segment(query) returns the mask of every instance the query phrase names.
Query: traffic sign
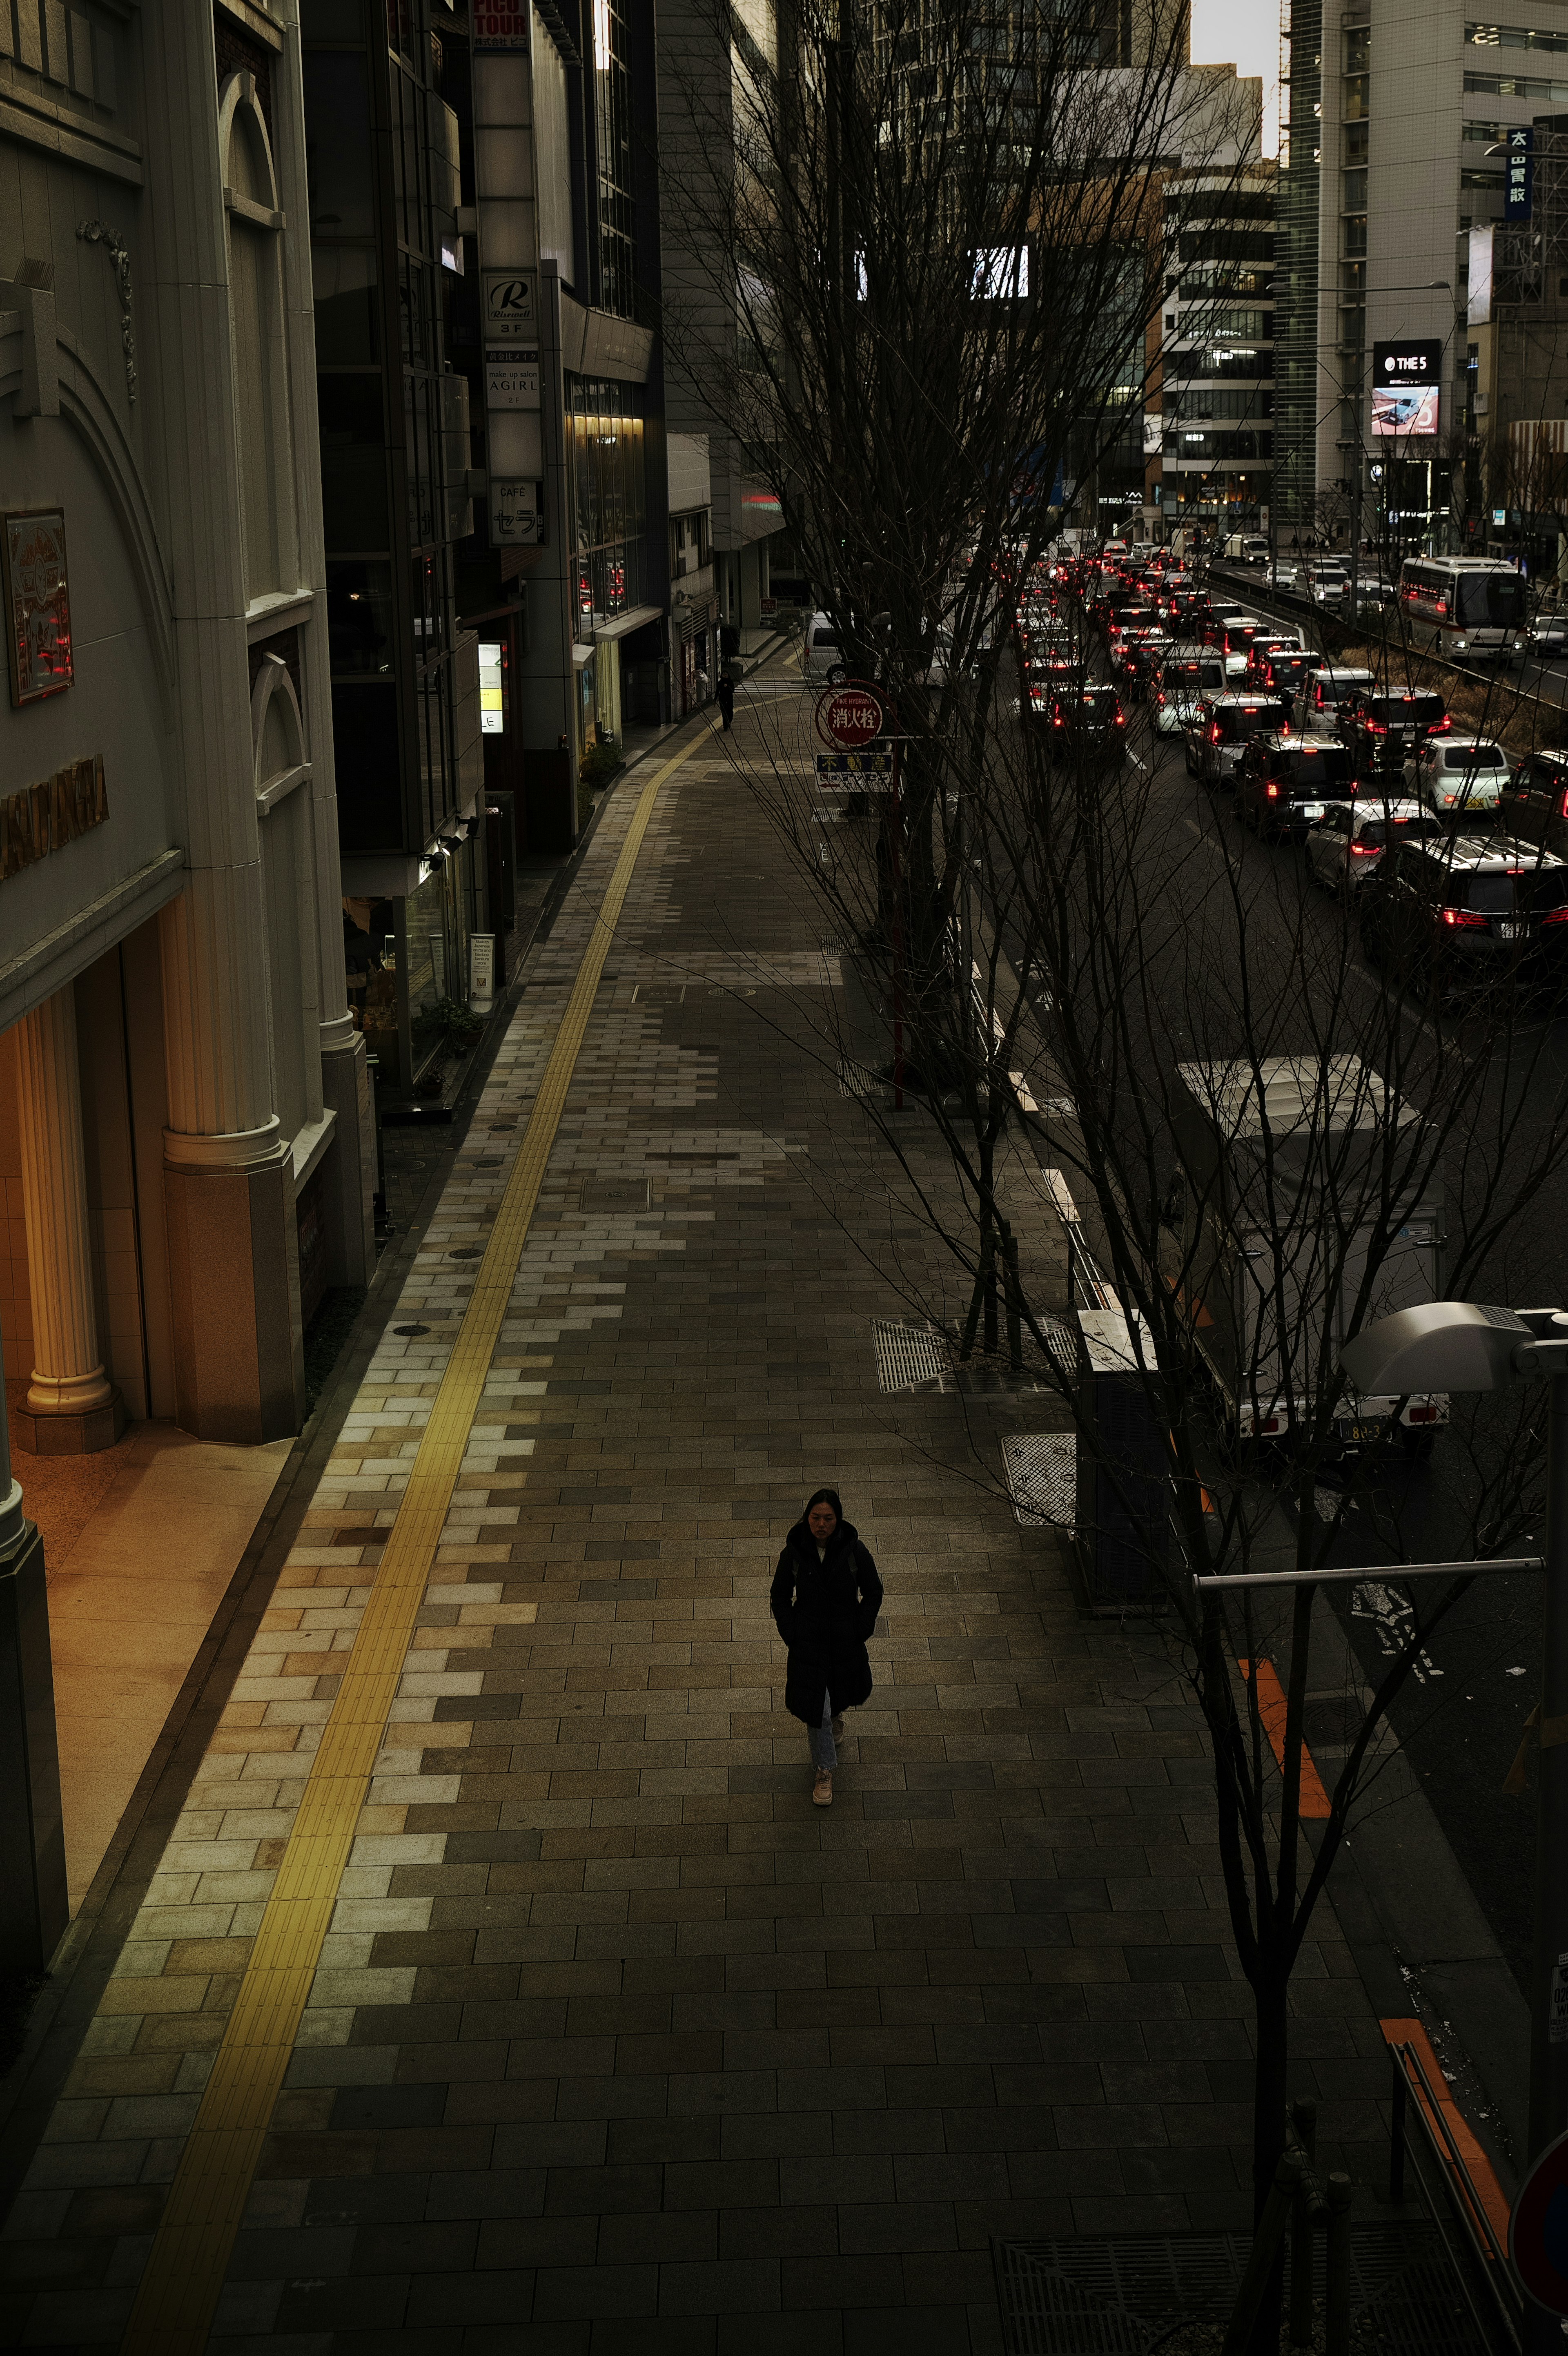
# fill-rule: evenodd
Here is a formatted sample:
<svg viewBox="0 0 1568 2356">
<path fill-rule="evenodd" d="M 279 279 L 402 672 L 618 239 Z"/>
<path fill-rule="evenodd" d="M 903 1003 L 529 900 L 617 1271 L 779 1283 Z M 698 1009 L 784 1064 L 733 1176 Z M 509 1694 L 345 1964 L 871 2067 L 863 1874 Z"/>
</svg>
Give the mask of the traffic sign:
<svg viewBox="0 0 1568 2356">
<path fill-rule="evenodd" d="M 853 752 L 817 753 L 814 757 L 817 776 L 869 775 L 890 775 L 893 766 L 893 747 L 873 744 L 869 749 Z"/>
<path fill-rule="evenodd" d="M 1509 2255 L 1520 2286 L 1536 2303 L 1559 2317 L 1568 2316 L 1568 2132 L 1549 2144 L 1532 2166 L 1515 2203 L 1509 2223 Z"/>
<path fill-rule="evenodd" d="M 828 689 L 818 700 L 815 715 L 817 731 L 824 741 L 841 750 L 850 751 L 861 749 L 883 733 L 884 711 L 881 699 L 873 687 L 864 682 L 852 681 Z"/>
</svg>

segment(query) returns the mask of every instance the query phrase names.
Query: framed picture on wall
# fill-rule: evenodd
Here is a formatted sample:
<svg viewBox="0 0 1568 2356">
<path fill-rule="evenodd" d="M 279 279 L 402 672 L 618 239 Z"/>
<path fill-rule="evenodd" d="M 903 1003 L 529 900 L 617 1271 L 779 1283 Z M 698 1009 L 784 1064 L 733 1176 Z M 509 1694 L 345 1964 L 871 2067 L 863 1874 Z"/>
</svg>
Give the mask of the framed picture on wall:
<svg viewBox="0 0 1568 2356">
<path fill-rule="evenodd" d="M 11 702 L 17 708 L 68 689 L 73 682 L 72 649 L 63 509 L 57 508 L 5 513 L 0 519 L 4 534 L 3 572 Z"/>
</svg>

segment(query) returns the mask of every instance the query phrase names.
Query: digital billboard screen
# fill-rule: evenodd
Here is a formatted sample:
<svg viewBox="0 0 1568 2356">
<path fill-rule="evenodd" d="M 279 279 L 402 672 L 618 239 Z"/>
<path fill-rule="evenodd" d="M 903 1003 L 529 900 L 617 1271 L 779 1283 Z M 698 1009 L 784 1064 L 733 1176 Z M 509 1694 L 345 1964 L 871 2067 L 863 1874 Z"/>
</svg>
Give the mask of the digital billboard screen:
<svg viewBox="0 0 1568 2356">
<path fill-rule="evenodd" d="M 1437 434 L 1439 427 L 1442 342 L 1436 339 L 1404 339 L 1398 342 L 1377 342 L 1373 348 L 1371 433 L 1374 436 L 1386 437 Z"/>
</svg>

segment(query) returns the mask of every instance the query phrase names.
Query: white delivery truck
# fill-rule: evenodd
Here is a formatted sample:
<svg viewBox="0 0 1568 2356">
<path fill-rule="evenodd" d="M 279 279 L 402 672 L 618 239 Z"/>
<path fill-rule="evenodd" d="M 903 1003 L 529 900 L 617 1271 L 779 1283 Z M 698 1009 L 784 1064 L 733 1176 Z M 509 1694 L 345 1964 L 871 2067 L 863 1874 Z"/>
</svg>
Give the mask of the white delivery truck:
<svg viewBox="0 0 1568 2356">
<path fill-rule="evenodd" d="M 1222 1402 L 1223 1421 L 1234 1440 L 1276 1440 L 1311 1406 L 1325 1329 L 1336 1348 L 1358 1324 L 1439 1296 L 1445 1237 L 1442 1188 L 1432 1182 L 1395 1206 L 1386 1224 L 1388 1245 L 1365 1302 L 1358 1305 L 1370 1250 L 1385 1224 L 1381 1208 L 1390 1120 L 1402 1129 L 1414 1118 L 1358 1055 L 1184 1064 L 1177 1067 L 1174 1121 L 1179 1173 L 1165 1205 L 1160 1273 L 1189 1320 L 1192 1339 Z M 1447 1398 L 1361 1398 L 1347 1384 L 1336 1411 L 1336 1449 L 1348 1455 L 1399 1439 L 1415 1452 L 1448 1418 Z"/>
</svg>

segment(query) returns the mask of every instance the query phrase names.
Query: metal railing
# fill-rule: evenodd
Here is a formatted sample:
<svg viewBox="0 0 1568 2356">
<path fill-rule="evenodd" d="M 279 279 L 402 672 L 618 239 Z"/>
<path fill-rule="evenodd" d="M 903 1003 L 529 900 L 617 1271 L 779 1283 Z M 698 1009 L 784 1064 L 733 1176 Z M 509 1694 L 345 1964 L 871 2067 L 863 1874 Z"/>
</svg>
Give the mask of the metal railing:
<svg viewBox="0 0 1568 2356">
<path fill-rule="evenodd" d="M 1514 2350 L 1523 2347 L 1523 2301 L 1506 2247 L 1448 2120 L 1444 2101 L 1433 2086 L 1419 2048 L 1409 2040 L 1390 2040 L 1392 2083 L 1392 2126 L 1390 2165 L 1390 2201 L 1398 2204 L 1405 2199 L 1405 2170 L 1408 2164 L 1449 2254 L 1478 2332 L 1489 2344 Z M 1412 2098 L 1428 2155 L 1436 2170 L 1436 2187 L 1429 2181 L 1407 2133 Z M 1456 2222 L 1474 2264 L 1462 2264 L 1444 2222 L 1435 2191 L 1442 2192 L 1445 2206 Z"/>
</svg>

